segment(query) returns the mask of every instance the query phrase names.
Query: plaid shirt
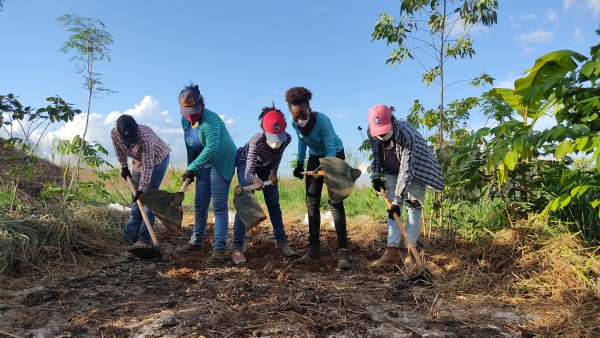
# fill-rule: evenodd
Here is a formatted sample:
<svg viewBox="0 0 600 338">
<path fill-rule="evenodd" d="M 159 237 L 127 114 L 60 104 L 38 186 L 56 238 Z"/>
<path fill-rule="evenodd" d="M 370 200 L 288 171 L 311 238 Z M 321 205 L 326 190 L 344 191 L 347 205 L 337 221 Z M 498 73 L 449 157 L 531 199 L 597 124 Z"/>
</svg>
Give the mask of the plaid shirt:
<svg viewBox="0 0 600 338">
<path fill-rule="evenodd" d="M 244 175 L 245 179 L 249 182 L 252 182 L 253 178 L 256 177 L 256 167 L 263 167 L 270 166 L 270 172 L 276 175 L 285 149 L 288 146 L 292 139 L 290 134 L 286 132 L 287 138 L 279 148 L 274 150 L 267 145 L 264 132 L 262 132 L 254 135 L 246 145 L 238 149 L 238 158 L 246 160 L 246 167 Z"/>
<path fill-rule="evenodd" d="M 133 169 L 140 173 L 140 178 L 138 190 L 145 191 L 146 187 L 150 181 L 154 166 L 162 162 L 171 150 L 163 140 L 155 134 L 155 132 L 148 126 L 140 124 L 138 134 L 138 141 L 129 147 L 125 146 L 122 142 L 116 128 L 112 128 L 111 136 L 117 158 L 122 168 L 128 167 L 128 157 L 133 157 Z"/>
<path fill-rule="evenodd" d="M 396 145 L 395 150 L 395 154 L 398 158 L 400 165 L 397 184 L 395 194 L 394 204 L 397 204 L 404 199 L 407 187 L 411 184 L 412 180 L 415 179 L 437 190 L 442 190 L 444 187 L 444 176 L 441 167 L 436 160 L 433 153 L 420 133 L 408 122 L 392 117 L 394 136 Z M 370 131 L 367 131 L 373 155 L 371 164 L 371 168 L 373 179 L 379 178 L 383 170 L 383 156 L 385 149 L 384 142 L 375 137 L 370 137 Z"/>
</svg>

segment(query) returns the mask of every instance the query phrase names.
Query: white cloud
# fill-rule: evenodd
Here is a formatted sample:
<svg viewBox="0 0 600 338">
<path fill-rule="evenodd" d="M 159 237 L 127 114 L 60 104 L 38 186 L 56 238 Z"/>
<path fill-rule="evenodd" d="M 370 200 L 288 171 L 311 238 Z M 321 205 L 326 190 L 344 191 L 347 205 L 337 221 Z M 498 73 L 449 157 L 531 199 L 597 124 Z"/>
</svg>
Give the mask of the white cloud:
<svg viewBox="0 0 600 338">
<path fill-rule="evenodd" d="M 514 89 L 514 84 L 515 80 L 519 77 L 514 74 L 515 73 L 510 72 L 505 78 L 505 79 L 495 82 L 494 87 L 497 88 L 507 88 Z"/>
<path fill-rule="evenodd" d="M 578 1 L 570 0 L 563 0 L 563 7 L 566 11 L 572 9 L 584 12 L 592 12 L 594 17 L 598 17 L 600 13 L 600 0 L 576 0 Z"/>
<path fill-rule="evenodd" d="M 533 13 L 531 14 L 526 14 L 519 17 L 519 21 L 527 21 L 534 20 L 538 18 L 538 15 Z"/>
<path fill-rule="evenodd" d="M 563 0 L 563 7 L 566 11 L 567 10 L 573 7 L 574 6 L 573 1 L 574 0 Z"/>
<path fill-rule="evenodd" d="M 552 40 L 555 33 L 538 29 L 537 31 L 529 33 L 523 33 L 515 36 L 515 40 L 520 43 L 524 44 L 531 43 L 537 43 L 546 42 Z"/>
<path fill-rule="evenodd" d="M 593 11 L 594 15 L 594 17 L 597 17 L 600 13 L 600 0 L 587 0 L 587 6 Z"/>
<path fill-rule="evenodd" d="M 559 14 L 557 11 L 550 9 L 546 11 L 546 20 L 550 22 L 557 23 L 559 23 Z"/>
<path fill-rule="evenodd" d="M 156 134 L 164 140 L 172 148 L 171 162 L 178 161 L 185 161 L 185 146 L 183 143 L 183 133 L 180 121 L 180 115 L 177 113 L 174 119 L 167 110 L 161 110 L 159 102 L 153 97 L 148 95 L 143 98 L 139 104 L 135 104 L 133 108 L 128 109 L 123 112 L 113 111 L 104 116 L 98 113 L 90 114 L 88 131 L 86 137 L 87 142 L 98 142 L 109 151 L 109 162 L 114 162 L 114 151 L 110 134 L 111 130 L 115 127 L 116 121 L 121 114 L 127 114 L 133 116 L 139 124 L 143 124 L 148 126 L 154 130 Z M 49 132 L 44 137 L 44 144 L 52 144 L 57 140 L 71 140 L 74 136 L 83 134 L 85 126 L 85 114 L 80 114 L 70 122 L 64 124 L 57 129 Z M 234 119 L 228 119 L 223 115 L 219 115 L 224 121 L 233 138 L 236 135 Z"/>
<path fill-rule="evenodd" d="M 573 30 L 572 35 L 574 40 L 579 41 L 579 42 L 584 41 L 584 34 L 581 28 L 577 27 L 576 26 Z"/>
</svg>

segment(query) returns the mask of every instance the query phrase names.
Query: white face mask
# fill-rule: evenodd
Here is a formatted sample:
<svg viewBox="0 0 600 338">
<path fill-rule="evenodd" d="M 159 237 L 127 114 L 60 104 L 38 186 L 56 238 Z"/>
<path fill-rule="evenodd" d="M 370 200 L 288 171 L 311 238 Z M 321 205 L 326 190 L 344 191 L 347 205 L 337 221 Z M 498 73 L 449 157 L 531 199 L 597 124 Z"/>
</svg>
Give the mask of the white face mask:
<svg viewBox="0 0 600 338">
<path fill-rule="evenodd" d="M 305 120 L 300 120 L 294 122 L 300 127 L 305 127 L 307 124 L 310 118 L 310 114 L 309 117 Z"/>
<path fill-rule="evenodd" d="M 273 149 L 277 149 L 284 143 L 282 142 L 267 142 L 267 145 Z"/>
<path fill-rule="evenodd" d="M 387 141 L 388 140 L 392 137 L 393 133 L 393 130 L 383 135 L 380 135 L 376 136 L 379 140 L 383 141 Z"/>
</svg>

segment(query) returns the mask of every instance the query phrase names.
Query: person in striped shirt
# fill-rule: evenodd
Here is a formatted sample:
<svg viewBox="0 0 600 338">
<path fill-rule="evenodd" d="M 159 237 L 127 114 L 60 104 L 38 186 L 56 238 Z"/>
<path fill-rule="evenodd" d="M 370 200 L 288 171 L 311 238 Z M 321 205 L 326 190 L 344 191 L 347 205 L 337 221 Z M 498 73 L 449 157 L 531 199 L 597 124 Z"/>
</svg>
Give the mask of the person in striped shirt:
<svg viewBox="0 0 600 338">
<path fill-rule="evenodd" d="M 378 192 L 383 188 L 392 202 L 392 206 L 388 211 L 388 238 L 385 252 L 383 256 L 371 264 L 376 265 L 382 265 L 388 263 L 396 263 L 402 261 L 398 248 L 401 238 L 401 232 L 393 217 L 394 213 L 401 217 L 401 206 L 405 204 L 407 211 L 406 229 L 412 242 L 416 246 L 420 228 L 421 216 L 427 186 L 437 190 L 442 190 L 445 184 L 444 177 L 441 167 L 436 160 L 432 151 L 423 137 L 410 123 L 394 117 L 390 108 L 382 104 L 377 104 L 370 109 L 368 115 L 369 126 L 368 135 L 373 156 L 371 164 L 372 180 L 372 187 Z M 408 264 L 411 257 L 408 251 L 404 261 Z M 385 184 L 381 178 L 381 174 L 385 175 Z"/>
<path fill-rule="evenodd" d="M 181 91 L 179 97 L 181 119 L 186 147 L 188 164 L 182 179 L 196 180 L 194 204 L 194 229 L 189 243 L 185 246 L 177 249 L 177 253 L 187 253 L 201 250 L 206 234 L 206 229 L 208 218 L 208 210 L 211 200 L 215 219 L 213 247 L 211 261 L 221 263 L 224 259 L 228 228 L 228 195 L 235 168 L 235 158 L 237 149 L 221 117 L 205 107 L 204 100 L 197 85 L 192 83 Z"/>
<path fill-rule="evenodd" d="M 342 142 L 336 133 L 329 118 L 324 114 L 312 111 L 309 102 L 312 98 L 312 93 L 305 87 L 293 87 L 286 92 L 286 101 L 291 114 L 290 123 L 298 136 L 298 146 L 297 165 L 292 174 L 297 178 L 303 179 L 304 164 L 307 148 L 309 152 L 306 170 L 311 171 L 316 169 L 320 164 L 319 159 L 323 157 L 337 157 L 341 159 L 346 159 Z M 309 248 L 303 256 L 294 262 L 298 263 L 306 263 L 321 257 L 320 240 L 320 200 L 324 181 L 324 177 L 315 177 L 308 175 L 305 180 L 306 194 L 306 200 L 309 228 Z M 345 270 L 351 268 L 347 249 L 348 245 L 345 210 L 343 202 L 336 202 L 328 201 L 329 207 L 332 213 L 335 227 L 338 245 L 338 268 Z"/>
<path fill-rule="evenodd" d="M 116 126 L 111 132 L 111 137 L 117 159 L 121 166 L 121 176 L 126 180 L 130 176 L 137 192 L 133 195 L 130 216 L 125 225 L 122 235 L 123 241 L 136 247 L 149 247 L 153 245 L 151 238 L 136 201 L 145 191 L 159 189 L 167 169 L 171 150 L 163 140 L 149 127 L 142 124 L 138 124 L 132 116 L 124 114 L 117 119 Z M 154 225 L 155 217 L 151 210 L 145 207 L 144 208 L 152 227 Z M 132 157 L 132 173 L 128 167 L 128 157 Z"/>
<path fill-rule="evenodd" d="M 256 134 L 242 147 L 237 149 L 236 166 L 238 179 L 240 186 L 255 184 L 263 185 L 263 181 L 270 180 L 272 184 L 256 189 L 262 190 L 272 225 L 277 248 L 284 256 L 289 257 L 297 255 L 290 247 L 287 236 L 285 232 L 279 200 L 279 193 L 277 183 L 277 174 L 284 151 L 291 141 L 291 135 L 285 131 L 286 125 L 285 117 L 281 111 L 274 108 L 265 107 L 259 116 L 261 123 L 262 132 Z M 234 224 L 234 234 L 232 259 L 235 264 L 241 264 L 246 262 L 243 249 L 246 229 L 240 217 L 236 213 Z"/>
</svg>

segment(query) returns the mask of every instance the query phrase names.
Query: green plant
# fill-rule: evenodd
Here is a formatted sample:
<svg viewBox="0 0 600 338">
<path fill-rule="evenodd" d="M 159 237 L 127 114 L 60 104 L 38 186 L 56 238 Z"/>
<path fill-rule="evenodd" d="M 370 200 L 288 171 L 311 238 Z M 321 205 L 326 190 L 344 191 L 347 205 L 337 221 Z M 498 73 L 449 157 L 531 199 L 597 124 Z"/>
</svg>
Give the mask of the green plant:
<svg viewBox="0 0 600 338">
<path fill-rule="evenodd" d="M 66 54 L 73 50 L 78 53 L 69 59 L 78 61 L 77 73 L 83 74 L 85 79 L 84 86 L 88 92 L 87 110 L 85 127 L 82 136 L 77 135 L 68 145 L 64 145 L 63 149 L 71 154 L 77 154 L 75 167 L 72 171 L 68 185 L 64 189 L 64 194 L 63 205 L 71 198 L 70 192 L 79 178 L 79 173 L 82 157 L 87 156 L 84 160 L 93 161 L 96 156 L 89 154 L 94 151 L 94 146 L 90 146 L 85 139 L 87 132 L 92 98 L 99 92 L 113 93 L 114 91 L 101 87 L 102 83 L 99 76 L 100 74 L 94 72 L 94 63 L 105 58 L 110 62 L 110 58 L 108 46 L 113 43 L 112 36 L 106 31 L 102 29 L 106 26 L 99 20 L 92 18 L 82 18 L 75 15 L 65 14 L 57 19 L 69 32 L 73 33 L 59 50 Z M 100 150 L 101 146 L 97 144 L 96 149 Z"/>
<path fill-rule="evenodd" d="M 13 187 L 12 197 L 9 210 L 14 211 L 19 185 L 23 176 L 30 178 L 34 177 L 36 174 L 33 169 L 38 160 L 35 154 L 41 142 L 40 141 L 50 124 L 60 121 L 68 122 L 73 120 L 74 116 L 80 113 L 80 110 L 72 109 L 71 104 L 67 103 L 58 96 L 46 98 L 46 101 L 53 103 L 45 108 L 33 109 L 31 107 L 22 105 L 14 94 L 0 95 L 0 123 L 5 132 L 9 135 L 9 139 L 2 146 L 14 148 L 16 151 L 11 152 L 4 160 L 16 163 L 22 163 L 22 165 L 8 170 L 8 175 L 12 179 Z M 36 135 L 37 139 L 32 138 Z"/>
</svg>

